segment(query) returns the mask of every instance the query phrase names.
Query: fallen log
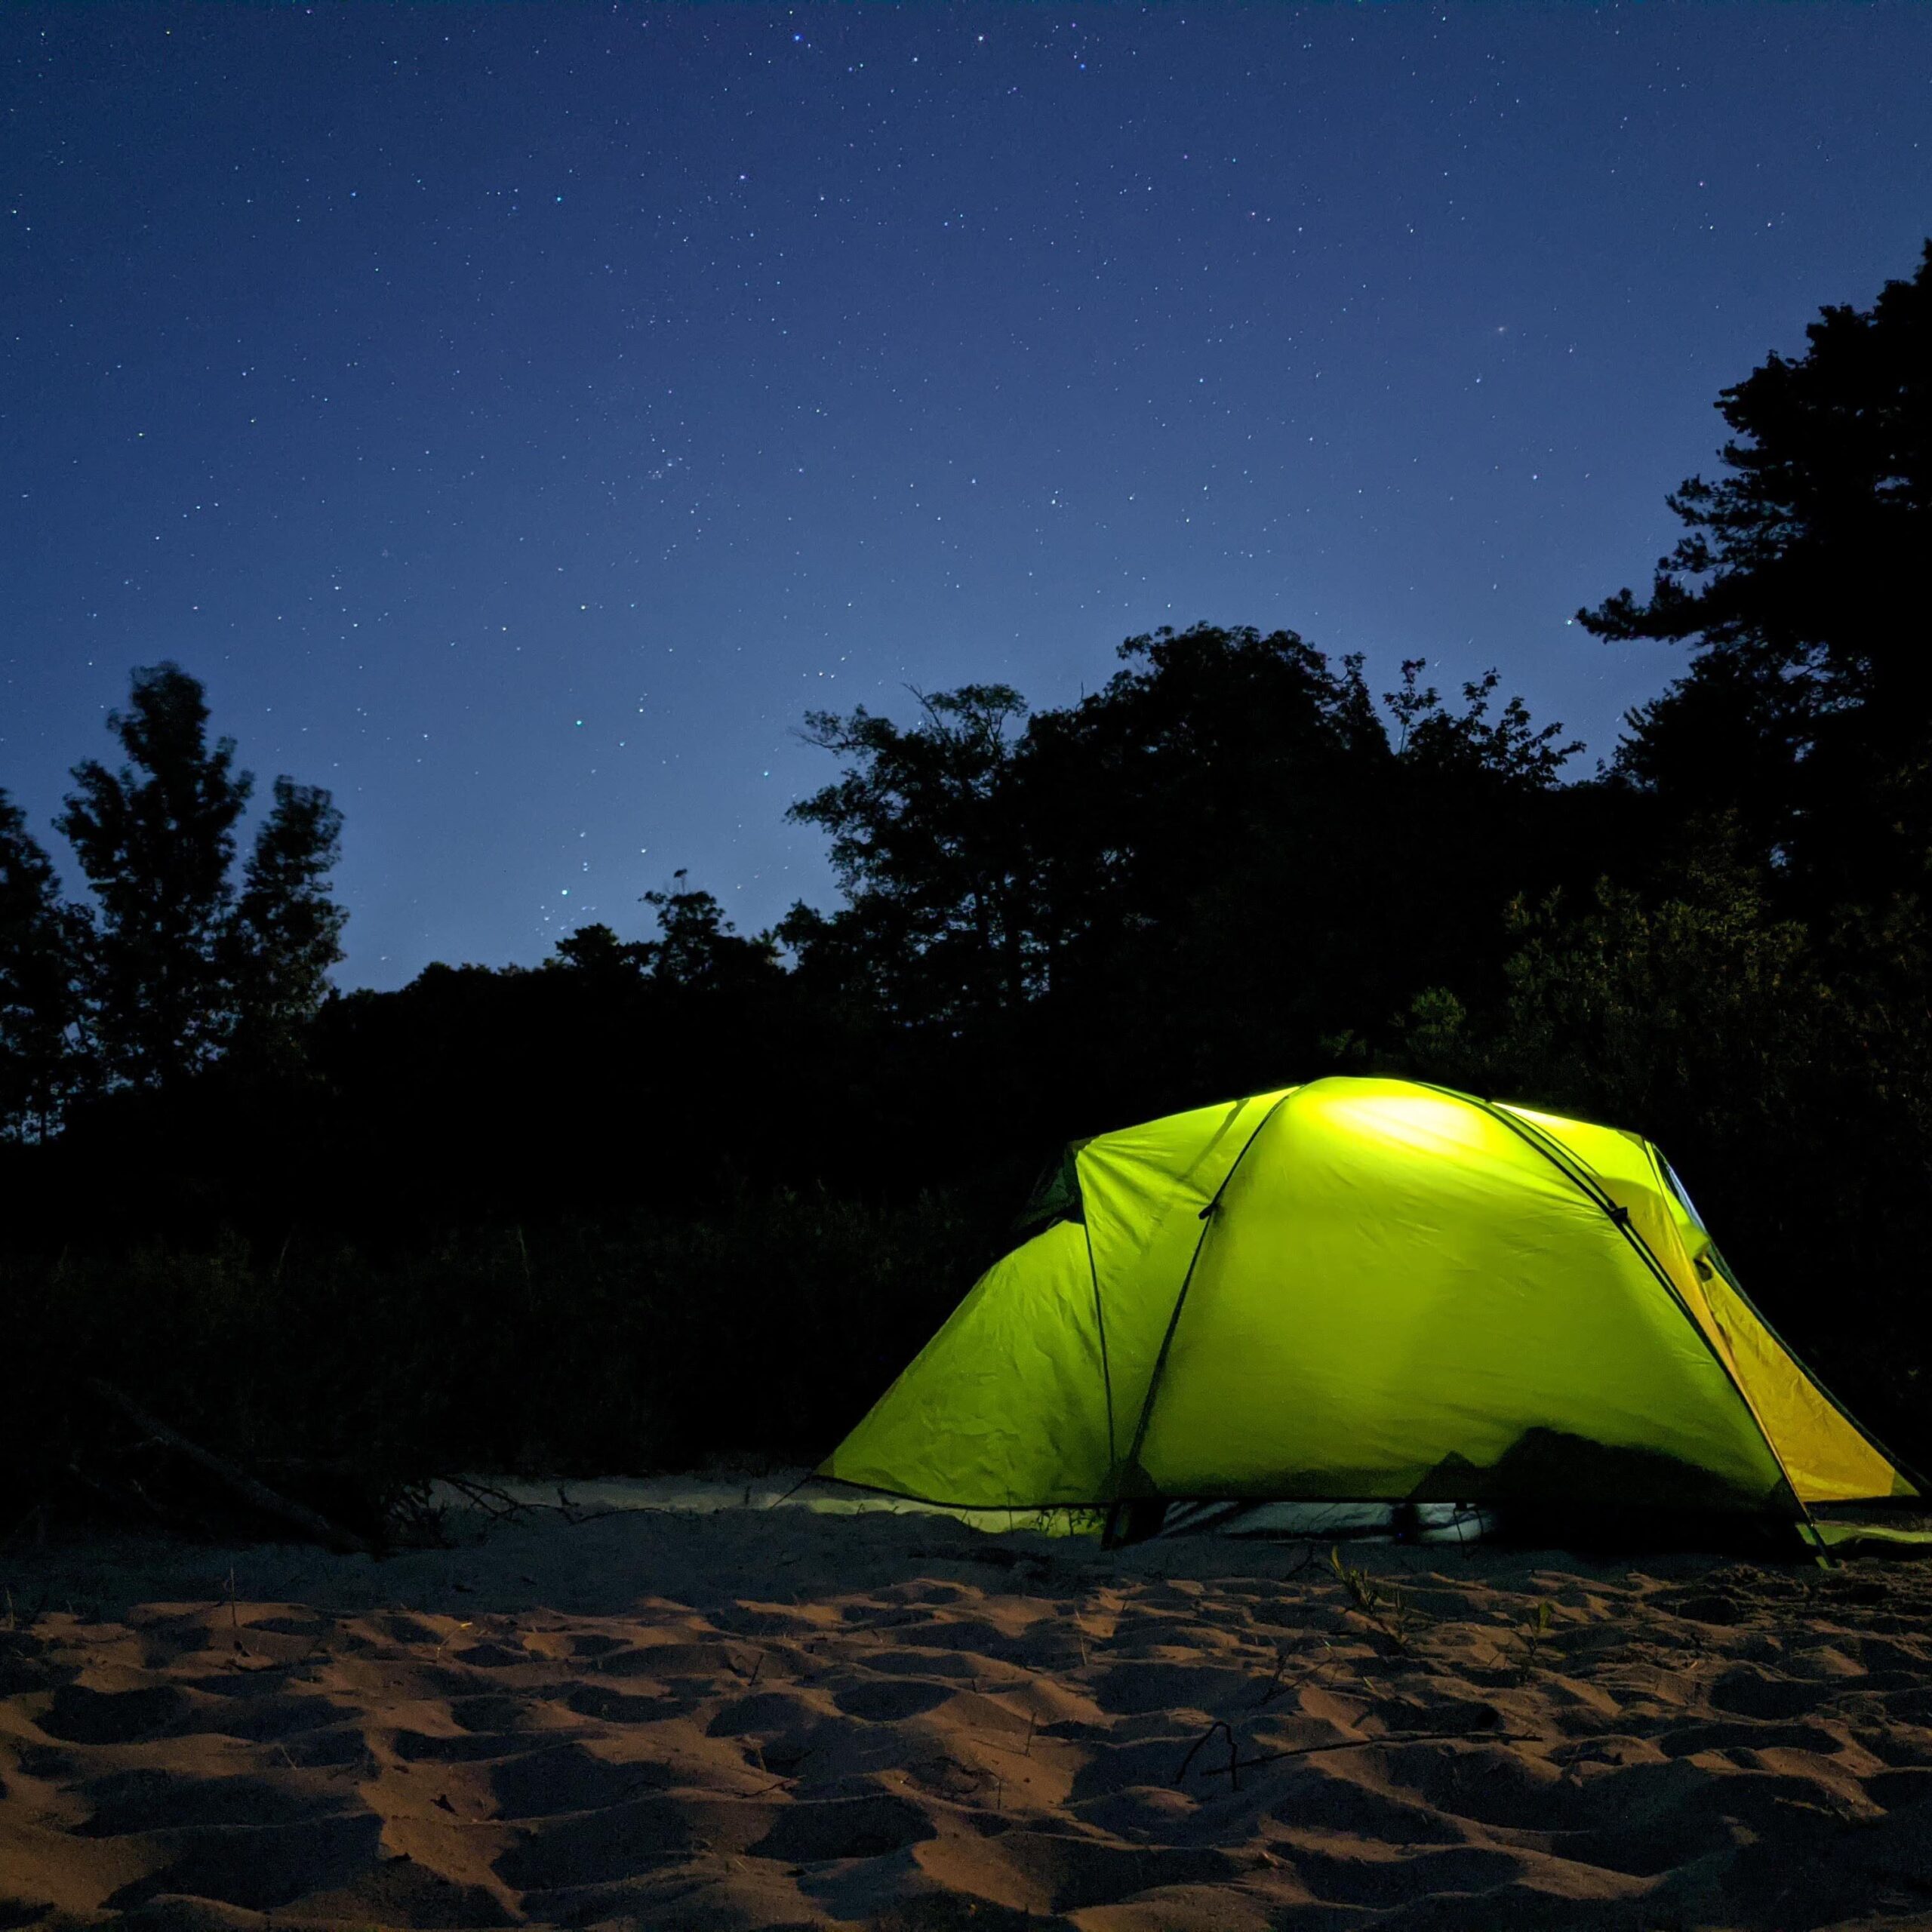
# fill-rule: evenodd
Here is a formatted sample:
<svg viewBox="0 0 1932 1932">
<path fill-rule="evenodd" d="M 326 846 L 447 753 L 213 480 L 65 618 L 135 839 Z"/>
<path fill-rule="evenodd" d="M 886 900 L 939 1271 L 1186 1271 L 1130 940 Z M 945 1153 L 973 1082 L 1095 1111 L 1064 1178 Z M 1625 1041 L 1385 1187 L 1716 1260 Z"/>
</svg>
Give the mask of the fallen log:
<svg viewBox="0 0 1932 1932">
<path fill-rule="evenodd" d="M 242 1469 L 186 1438 L 152 1416 L 118 1387 L 101 1378 L 91 1378 L 88 1386 L 103 1401 L 154 1440 L 197 1466 L 232 1494 L 260 1513 L 301 1530 L 309 1538 L 339 1553 L 375 1555 L 374 1546 L 353 1532 L 334 1523 L 309 1507 L 278 1494 Z"/>
</svg>

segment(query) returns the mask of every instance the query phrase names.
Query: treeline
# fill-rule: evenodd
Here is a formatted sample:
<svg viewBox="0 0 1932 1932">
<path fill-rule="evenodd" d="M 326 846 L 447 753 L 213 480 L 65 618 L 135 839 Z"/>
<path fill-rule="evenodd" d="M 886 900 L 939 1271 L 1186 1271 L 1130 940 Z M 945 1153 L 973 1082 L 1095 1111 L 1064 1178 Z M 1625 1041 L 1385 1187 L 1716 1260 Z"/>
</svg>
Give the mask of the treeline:
<svg viewBox="0 0 1932 1932">
<path fill-rule="evenodd" d="M 586 927 L 535 968 L 431 968 L 399 992 L 322 995 L 341 921 L 325 890 L 337 824 L 326 795 L 285 781 L 238 881 L 232 747 L 208 747 L 198 688 L 172 667 L 137 676 L 120 774 L 82 766 L 63 824 L 96 903 L 65 906 L 18 815 L 0 806 L 0 1088 L 10 1217 L 0 1276 L 53 1370 L 0 1460 L 118 1479 L 74 1455 L 87 1426 L 60 1393 L 104 1364 L 159 1411 L 253 1457 L 379 1466 L 391 1479 L 458 1462 L 576 1465 L 823 1449 L 906 1358 L 993 1251 L 1031 1177 L 1065 1139 L 1173 1108 L 1333 1070 L 1398 1070 L 1639 1127 L 1663 1144 L 1772 1320 L 1906 1455 L 1928 1460 L 1918 1298 L 1932 1229 L 1932 672 L 1921 578 L 1932 549 L 1932 256 L 1866 309 L 1827 309 L 1798 358 L 1772 358 L 1720 399 L 1732 435 L 1715 480 L 1692 479 L 1671 499 L 1685 533 L 1650 586 L 1578 614 L 1598 635 L 1681 642 L 1684 667 L 1592 777 L 1569 775 L 1575 746 L 1484 677 L 1446 699 L 1411 662 L 1389 691 L 1291 632 L 1198 626 L 1128 639 L 1112 678 L 1077 704 L 1038 711 L 999 685 L 921 696 L 908 716 L 813 714 L 833 775 L 792 814 L 829 838 L 841 900 L 744 937 L 695 886 L 652 895 L 654 939 Z"/>
</svg>

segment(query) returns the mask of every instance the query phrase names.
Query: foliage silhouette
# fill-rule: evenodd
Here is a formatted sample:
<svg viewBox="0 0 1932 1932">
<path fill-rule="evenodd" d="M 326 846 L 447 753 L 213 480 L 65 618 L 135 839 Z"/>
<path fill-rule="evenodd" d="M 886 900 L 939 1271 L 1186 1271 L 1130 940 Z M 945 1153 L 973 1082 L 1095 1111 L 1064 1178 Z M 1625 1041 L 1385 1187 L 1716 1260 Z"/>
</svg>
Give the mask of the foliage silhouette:
<svg viewBox="0 0 1932 1932">
<path fill-rule="evenodd" d="M 1808 349 L 1795 361 L 1776 354 L 1718 400 L 1730 429 L 1719 479 L 1688 478 L 1669 500 L 1687 533 L 1658 565 L 1647 599 L 1625 589 L 1579 619 L 1600 636 L 1687 642 L 1696 652 L 1690 668 L 1658 699 L 1631 713 L 1619 766 L 1687 816 L 1733 809 L 1759 855 L 1779 857 L 1795 875 L 1813 909 L 1854 894 L 1870 896 L 1921 872 L 1931 818 L 1925 758 L 1932 721 L 1932 657 L 1923 615 L 1925 558 L 1932 553 L 1932 242 L 1912 277 L 1887 283 L 1869 310 L 1830 306 L 1807 328 Z"/>
<path fill-rule="evenodd" d="M 84 968 L 83 995 L 91 1047 L 108 1081 L 155 1086 L 208 1064 L 226 1043 L 234 1017 L 224 955 L 233 906 L 234 826 L 245 808 L 252 781 L 233 770 L 234 740 L 208 741 L 208 709 L 200 685 L 169 663 L 135 672 L 129 709 L 110 713 L 108 723 L 129 761 L 116 772 L 90 758 L 74 768 L 75 788 L 58 822 L 97 901 Z"/>
<path fill-rule="evenodd" d="M 906 1022 L 958 1025 L 1021 1004 L 1035 989 L 1029 958 L 1038 938 L 1022 793 L 1014 783 L 1025 702 L 1007 685 L 971 685 L 932 697 L 915 692 L 921 716 L 910 729 L 859 708 L 845 718 L 826 711 L 808 714 L 805 737 L 842 760 L 839 780 L 790 808 L 789 817 L 828 832 L 832 866 L 848 903 L 828 921 L 798 908 L 783 934 L 798 949 L 831 955 L 889 1014 Z"/>
<path fill-rule="evenodd" d="M 37 1140 L 56 1126 L 80 1072 L 74 1033 L 78 1016 L 79 932 L 72 912 L 60 903 L 52 862 L 27 830 L 25 815 L 0 789 L 0 1135 Z"/>
<path fill-rule="evenodd" d="M 75 786 L 58 823 L 94 896 L 92 909 L 61 909 L 46 926 L 48 954 L 65 961 L 79 1028 L 78 1051 L 94 1091 L 168 1088 L 204 1071 L 238 1044 L 254 1058 L 287 1060 L 298 1055 L 300 1031 L 320 1008 L 346 915 L 328 897 L 325 882 L 337 855 L 341 820 L 327 792 L 278 777 L 236 892 L 233 878 L 236 829 L 254 788 L 251 774 L 235 770 L 232 739 L 209 740 L 204 688 L 178 666 L 167 663 L 134 672 L 129 706 L 107 719 L 128 759 L 116 771 L 91 758 L 74 768 Z"/>
<path fill-rule="evenodd" d="M 278 776 L 273 783 L 273 807 L 260 829 L 246 866 L 232 922 L 225 937 L 228 982 L 235 1009 L 234 1038 L 248 1051 L 285 1060 L 300 1057 L 301 1029 L 319 1010 L 328 989 L 328 973 L 343 956 L 340 941 L 347 914 L 328 897 L 327 879 L 339 857 L 341 815 L 326 791 Z"/>
</svg>

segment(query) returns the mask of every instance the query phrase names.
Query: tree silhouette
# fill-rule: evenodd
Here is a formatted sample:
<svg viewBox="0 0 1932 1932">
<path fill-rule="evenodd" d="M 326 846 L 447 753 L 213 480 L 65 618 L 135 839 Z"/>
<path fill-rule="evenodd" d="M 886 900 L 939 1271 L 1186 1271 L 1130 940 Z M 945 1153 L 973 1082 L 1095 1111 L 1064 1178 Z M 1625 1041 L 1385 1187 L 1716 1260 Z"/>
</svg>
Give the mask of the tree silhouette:
<svg viewBox="0 0 1932 1932">
<path fill-rule="evenodd" d="M 644 943 L 621 941 L 612 928 L 598 921 L 580 927 L 555 943 L 552 957 L 543 963 L 546 970 L 571 971 L 598 988 L 633 986 L 650 964 L 651 952 Z"/>
<path fill-rule="evenodd" d="M 328 972 L 343 957 L 340 940 L 347 914 L 328 896 L 327 879 L 339 856 L 341 816 L 327 791 L 278 776 L 273 785 L 273 807 L 260 827 L 246 866 L 231 931 L 229 961 L 238 1043 L 257 1058 L 286 1061 L 300 1054 L 301 1028 L 318 1010 L 327 992 Z"/>
<path fill-rule="evenodd" d="M 1495 668 L 1461 686 L 1465 709 L 1459 714 L 1447 710 L 1436 688 L 1419 682 L 1426 661 L 1410 659 L 1401 663 L 1400 688 L 1384 694 L 1384 701 L 1401 728 L 1396 752 L 1420 770 L 1464 776 L 1533 792 L 1546 789 L 1558 782 L 1563 765 L 1584 748 L 1582 740 L 1564 740 L 1560 723 L 1537 727 L 1521 696 L 1511 695 L 1494 720 L 1489 716 L 1491 702 L 1501 681 Z"/>
<path fill-rule="evenodd" d="M 79 934 L 74 915 L 60 901 L 52 862 L 27 831 L 25 816 L 3 791 L 0 791 L 0 1136 L 42 1139 L 58 1124 L 64 1102 L 81 1073 L 73 1030 L 79 1014 L 75 986 Z"/>
<path fill-rule="evenodd" d="M 1355 658 L 1335 663 L 1294 632 L 1201 625 L 1128 638 L 1109 682 L 1071 706 L 1032 712 L 1011 688 L 979 685 L 918 699 L 918 715 L 906 726 L 868 712 L 811 715 L 808 736 L 842 761 L 840 779 L 792 808 L 793 818 L 826 830 L 846 903 L 829 915 L 797 909 L 781 929 L 807 981 L 875 1004 L 898 1026 L 958 1041 L 966 1063 L 947 1074 L 955 1093 L 970 1081 L 1008 1119 L 1100 1120 L 1251 1085 L 1307 1063 L 1326 1038 L 1383 1027 L 1429 977 L 1500 968 L 1503 909 L 1515 892 L 1589 879 L 1602 788 L 1563 793 L 1555 780 L 1574 746 L 1515 699 L 1494 708 L 1495 673 L 1465 685 L 1462 709 L 1450 710 L 1413 661 L 1380 709 Z"/>
<path fill-rule="evenodd" d="M 345 915 L 328 899 L 325 881 L 336 856 L 340 820 L 326 792 L 278 779 L 237 894 L 232 881 L 236 828 L 253 789 L 251 775 L 235 770 L 232 739 L 209 740 L 204 688 L 177 665 L 167 663 L 134 672 L 129 706 L 108 719 L 128 760 L 115 771 L 92 759 L 79 764 L 58 827 L 69 841 L 96 900 L 81 945 L 79 986 L 86 1045 L 104 1082 L 152 1088 L 206 1068 L 238 1039 L 285 1051 L 300 1024 L 318 1006 Z"/>
<path fill-rule="evenodd" d="M 1022 1003 L 1029 991 L 1032 925 L 1026 842 L 1012 783 L 1026 704 L 1017 691 L 1003 685 L 974 685 L 932 696 L 915 691 L 920 716 L 907 728 L 860 708 L 847 717 L 820 711 L 807 715 L 805 738 L 844 761 L 840 779 L 791 808 L 787 817 L 829 833 L 832 864 L 848 903 L 828 921 L 799 908 L 780 931 L 799 950 L 837 955 L 885 1010 L 908 1021 L 952 1025 Z"/>
<path fill-rule="evenodd" d="M 1869 310 L 1832 306 L 1807 328 L 1808 349 L 1795 361 L 1774 353 L 1718 404 L 1733 434 L 1722 449 L 1724 475 L 1688 479 L 1668 500 L 1687 532 L 1660 563 L 1647 598 L 1626 589 L 1579 619 L 1599 636 L 1687 642 L 1697 654 L 1689 670 L 1655 701 L 1632 712 L 1620 766 L 1687 813 L 1735 809 L 1760 850 L 1798 874 L 1811 899 L 1880 887 L 1900 866 L 1900 840 L 1923 851 L 1928 823 L 1926 752 L 1932 731 L 1932 649 L 1924 616 L 1925 559 L 1932 555 L 1932 242 L 1913 277 L 1887 283 Z"/>
<path fill-rule="evenodd" d="M 58 828 L 69 840 L 97 900 L 83 984 L 92 1048 L 108 1079 L 143 1087 L 160 1084 L 207 1065 L 226 1044 L 234 1020 L 226 952 L 235 897 L 229 877 L 235 854 L 234 826 L 245 808 L 252 781 L 234 770 L 234 740 L 208 741 L 208 709 L 201 684 L 174 663 L 135 671 L 129 707 L 107 719 L 129 761 L 115 772 L 91 758 L 80 764 Z"/>
<path fill-rule="evenodd" d="M 773 981 L 779 973 L 777 941 L 768 935 L 746 938 L 737 934 L 712 894 L 685 886 L 686 872 L 677 871 L 674 890 L 646 891 L 641 897 L 656 913 L 660 937 L 629 948 L 651 978 L 666 986 L 717 992 L 741 991 Z"/>
</svg>

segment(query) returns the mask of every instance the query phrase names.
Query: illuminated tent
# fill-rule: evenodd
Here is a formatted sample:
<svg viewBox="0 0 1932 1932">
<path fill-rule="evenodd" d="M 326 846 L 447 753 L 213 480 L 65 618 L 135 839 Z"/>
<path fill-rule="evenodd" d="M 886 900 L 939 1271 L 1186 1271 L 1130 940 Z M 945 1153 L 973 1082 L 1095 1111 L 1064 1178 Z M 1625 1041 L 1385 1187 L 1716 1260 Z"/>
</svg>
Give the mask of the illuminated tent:
<svg viewBox="0 0 1932 1932">
<path fill-rule="evenodd" d="M 926 1502 L 974 1508 L 1109 1507 L 1153 1497 L 1585 1504 L 1780 1515 L 1806 1524 L 1810 1505 L 1917 1495 L 1900 1468 L 1819 1386 L 1752 1307 L 1659 1151 L 1639 1136 L 1396 1079 L 1334 1078 L 1173 1116 L 1077 1144 L 1035 1202 L 1033 1235 L 995 1264 L 819 1472 Z"/>
</svg>

